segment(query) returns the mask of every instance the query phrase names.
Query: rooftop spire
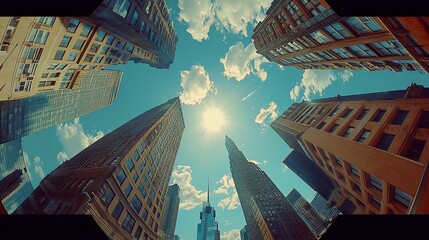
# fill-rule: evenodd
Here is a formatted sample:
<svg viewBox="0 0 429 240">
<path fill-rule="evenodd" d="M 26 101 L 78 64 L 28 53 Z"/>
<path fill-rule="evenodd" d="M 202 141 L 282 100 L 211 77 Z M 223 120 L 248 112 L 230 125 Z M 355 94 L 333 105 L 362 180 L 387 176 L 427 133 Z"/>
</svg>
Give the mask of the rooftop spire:
<svg viewBox="0 0 429 240">
<path fill-rule="evenodd" d="M 208 186 L 207 199 L 208 204 L 209 202 L 209 178 L 208 180 Z"/>
</svg>

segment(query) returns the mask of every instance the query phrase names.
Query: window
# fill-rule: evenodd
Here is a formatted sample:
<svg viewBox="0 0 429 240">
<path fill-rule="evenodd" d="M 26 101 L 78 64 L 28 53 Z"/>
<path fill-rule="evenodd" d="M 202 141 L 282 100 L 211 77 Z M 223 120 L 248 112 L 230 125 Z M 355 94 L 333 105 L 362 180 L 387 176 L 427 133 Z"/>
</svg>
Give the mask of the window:
<svg viewBox="0 0 429 240">
<path fill-rule="evenodd" d="M 136 183 L 139 177 L 140 176 L 136 173 L 134 173 L 132 179 L 133 177 L 133 181 Z"/>
<path fill-rule="evenodd" d="M 131 53 L 133 52 L 134 48 L 134 46 L 130 44 L 127 46 L 127 51 Z"/>
<path fill-rule="evenodd" d="M 338 107 L 334 109 L 329 115 L 331 117 L 335 115 L 339 109 Z"/>
<path fill-rule="evenodd" d="M 89 50 L 91 52 L 96 53 L 100 47 L 102 45 L 98 44 L 92 44 Z"/>
<path fill-rule="evenodd" d="M 333 133 L 339 126 L 339 124 L 334 124 L 329 131 L 331 133 Z"/>
<path fill-rule="evenodd" d="M 152 205 L 151 198 L 147 198 L 146 203 L 148 206 L 149 207 L 153 206 Z"/>
<path fill-rule="evenodd" d="M 395 187 L 394 190 L 394 199 L 396 200 L 403 205 L 408 208 L 409 207 L 412 200 L 412 196 Z"/>
<path fill-rule="evenodd" d="M 105 183 L 100 190 L 100 200 L 105 207 L 108 207 L 110 203 L 115 196 L 115 195 L 112 189 L 109 184 Z"/>
<path fill-rule="evenodd" d="M 131 19 L 130 23 L 135 26 L 137 26 L 137 21 L 139 18 L 139 12 L 136 10 L 135 10 Z"/>
<path fill-rule="evenodd" d="M 61 41 L 59 46 L 62 47 L 68 47 L 68 46 L 70 42 L 72 37 L 68 36 L 63 36 L 63 37 L 62 41 Z"/>
<path fill-rule="evenodd" d="M 396 117 L 395 118 L 392 122 L 391 124 L 396 125 L 401 125 L 404 121 L 406 119 L 406 115 L 407 116 L 409 111 L 405 110 L 399 110 L 397 113 Z"/>
<path fill-rule="evenodd" d="M 50 64 L 47 69 L 50 70 L 51 70 L 55 69 L 58 65 L 59 64 Z"/>
<path fill-rule="evenodd" d="M 335 159 L 337 165 L 342 166 L 343 164 L 343 163 L 342 159 L 334 155 L 334 159 Z"/>
<path fill-rule="evenodd" d="M 122 228 L 126 231 L 131 234 L 133 228 L 135 223 L 135 220 L 128 212 L 122 224 Z"/>
<path fill-rule="evenodd" d="M 143 171 L 143 166 L 141 165 L 138 166 L 138 170 L 141 174 Z"/>
<path fill-rule="evenodd" d="M 124 181 L 125 181 L 126 177 L 125 173 L 122 168 L 121 170 L 120 168 L 120 170 L 117 175 L 117 177 L 116 177 L 119 183 L 120 186 Z"/>
<path fill-rule="evenodd" d="M 128 12 L 131 4 L 130 0 L 117 0 L 113 8 L 113 11 L 119 15 L 124 18 L 126 18 Z"/>
<path fill-rule="evenodd" d="M 59 76 L 61 74 L 58 72 L 54 72 L 50 74 L 49 77 L 50 78 L 54 78 Z"/>
<path fill-rule="evenodd" d="M 145 198 L 147 194 L 147 192 L 141 183 L 139 183 L 138 186 L 139 191 L 141 194 L 143 198 Z"/>
<path fill-rule="evenodd" d="M 360 137 L 359 136 L 358 142 L 362 143 L 366 142 L 365 141 L 368 137 L 371 132 L 372 131 L 366 130 L 364 130 Z"/>
<path fill-rule="evenodd" d="M 358 34 L 360 34 L 377 31 L 382 30 L 382 29 L 375 20 L 371 17 L 352 17 L 347 19 L 346 18 L 346 22 L 351 25 Z"/>
<path fill-rule="evenodd" d="M 57 50 L 57 51 L 54 57 L 54 60 L 62 60 L 63 56 L 64 56 L 65 52 L 64 50 Z"/>
<path fill-rule="evenodd" d="M 80 21 L 74 18 L 72 18 L 69 22 L 69 24 L 66 31 L 68 32 L 75 33 L 76 30 L 80 22 Z"/>
<path fill-rule="evenodd" d="M 77 57 L 77 53 L 75 52 L 70 52 L 67 59 L 69 61 L 75 61 L 76 57 Z"/>
<path fill-rule="evenodd" d="M 322 128 L 325 126 L 326 122 L 321 122 L 316 128 L 320 130 Z"/>
<path fill-rule="evenodd" d="M 376 189 L 381 192 L 383 191 L 383 187 L 382 180 L 381 180 L 378 178 L 374 176 L 370 175 L 369 174 L 370 186 Z"/>
<path fill-rule="evenodd" d="M 360 193 L 361 193 L 361 189 L 357 184 L 353 183 L 353 187 L 352 187 L 355 192 Z"/>
<path fill-rule="evenodd" d="M 73 47 L 73 49 L 77 50 L 81 50 L 85 42 L 85 40 L 79 39 L 77 39 Z"/>
<path fill-rule="evenodd" d="M 85 62 L 91 62 L 94 56 L 95 55 L 89 54 L 87 54 L 84 59 Z"/>
<path fill-rule="evenodd" d="M 424 148 L 426 141 L 417 139 L 413 139 L 411 143 L 410 147 L 406 155 L 406 157 L 417 161 L 419 160 Z"/>
<path fill-rule="evenodd" d="M 381 201 L 376 197 L 371 195 L 370 198 L 371 202 L 377 207 L 380 207 L 381 205 Z"/>
<path fill-rule="evenodd" d="M 152 0 L 149 0 L 145 10 L 146 14 L 148 15 L 150 11 L 152 3 Z"/>
<path fill-rule="evenodd" d="M 126 161 L 126 166 L 129 171 L 130 171 L 134 168 L 134 164 L 131 158 Z"/>
<path fill-rule="evenodd" d="M 106 35 L 106 32 L 99 30 L 97 33 L 97 34 L 95 38 L 96 41 L 98 41 L 102 42 L 104 39 Z"/>
<path fill-rule="evenodd" d="M 340 40 L 338 39 L 343 39 L 349 37 L 351 37 L 351 34 L 346 30 L 339 24 L 337 23 L 335 23 L 330 26 L 326 27 L 325 30 L 327 30 L 335 39 Z"/>
<path fill-rule="evenodd" d="M 379 122 L 382 118 L 384 115 L 386 111 L 387 110 L 379 109 L 377 112 L 376 116 L 374 117 L 372 121 L 375 122 Z"/>
<path fill-rule="evenodd" d="M 57 68 L 57 70 L 62 70 L 69 64 L 59 64 Z"/>
<path fill-rule="evenodd" d="M 346 118 L 350 115 L 353 110 L 354 109 L 348 109 L 342 116 L 342 118 Z"/>
<path fill-rule="evenodd" d="M 103 46 L 100 51 L 100 54 L 106 54 L 108 52 L 109 48 L 108 46 Z"/>
<path fill-rule="evenodd" d="M 80 34 L 80 35 L 86 37 L 88 36 L 92 29 L 92 27 L 90 25 L 86 24 L 85 25 L 84 23 L 83 28 Z"/>
<path fill-rule="evenodd" d="M 131 201 L 131 205 L 137 213 L 139 213 L 142 207 L 142 203 L 137 196 L 138 195 L 134 195 L 134 196 Z"/>
<path fill-rule="evenodd" d="M 97 56 L 94 61 L 96 63 L 100 63 L 103 59 L 105 57 L 99 56 Z"/>
<path fill-rule="evenodd" d="M 123 204 L 120 201 L 116 206 L 112 213 L 113 220 L 114 218 L 117 221 L 119 218 L 124 208 Z"/>
<path fill-rule="evenodd" d="M 383 150 L 387 151 L 390 145 L 394 138 L 394 135 L 384 133 L 380 140 L 379 141 L 376 147 L 382 150 Z"/>
<path fill-rule="evenodd" d="M 344 134 L 343 135 L 344 138 L 346 138 L 353 132 L 354 128 L 355 127 L 348 127 L 348 128 Z"/>
<path fill-rule="evenodd" d="M 70 80 L 72 77 L 74 71 L 68 71 L 64 74 L 63 79 L 64 80 Z"/>
<path fill-rule="evenodd" d="M 360 177 L 359 176 L 359 169 L 353 165 L 351 164 L 349 164 L 350 170 L 350 172 L 356 176 Z"/>
<path fill-rule="evenodd" d="M 327 160 L 329 160 L 329 157 L 327 152 L 325 151 L 327 150 L 321 149 L 322 156 Z"/>
<path fill-rule="evenodd" d="M 330 42 L 330 39 L 324 35 L 321 31 L 316 31 L 314 32 L 309 34 L 310 37 L 315 40 L 319 43 L 321 44 L 325 43 Z"/>
<path fill-rule="evenodd" d="M 128 184 L 124 190 L 123 192 L 126 197 L 128 197 L 132 190 L 132 187 L 130 183 L 128 183 Z"/>
<path fill-rule="evenodd" d="M 43 45 L 46 43 L 48 36 L 49 38 L 49 33 L 50 32 L 39 29 L 33 29 L 30 34 L 29 41 L 30 42 Z"/>
<path fill-rule="evenodd" d="M 138 161 L 140 156 L 139 155 L 138 151 L 136 149 L 133 154 L 133 157 L 136 162 Z"/>
<path fill-rule="evenodd" d="M 145 208 L 141 216 L 143 221 L 146 221 L 148 214 L 148 210 L 146 209 Z"/>
<path fill-rule="evenodd" d="M 53 25 L 55 21 L 56 17 L 39 17 L 37 21 L 39 23 L 49 26 L 53 26 Z"/>
<path fill-rule="evenodd" d="M 364 109 L 359 115 L 357 118 L 357 120 L 361 120 L 368 114 L 369 110 L 370 109 Z"/>
<path fill-rule="evenodd" d="M 355 54 L 360 57 L 373 57 L 377 55 L 364 44 L 358 44 L 360 45 L 356 45 L 350 46 L 350 50 L 351 48 Z"/>
<path fill-rule="evenodd" d="M 421 113 L 420 120 L 418 127 L 420 128 L 424 128 L 429 129 L 429 111 L 424 111 Z"/>
<path fill-rule="evenodd" d="M 142 232 L 142 228 L 139 226 L 138 226 L 135 233 L 134 237 L 137 239 L 141 238 L 140 237 Z"/>
</svg>

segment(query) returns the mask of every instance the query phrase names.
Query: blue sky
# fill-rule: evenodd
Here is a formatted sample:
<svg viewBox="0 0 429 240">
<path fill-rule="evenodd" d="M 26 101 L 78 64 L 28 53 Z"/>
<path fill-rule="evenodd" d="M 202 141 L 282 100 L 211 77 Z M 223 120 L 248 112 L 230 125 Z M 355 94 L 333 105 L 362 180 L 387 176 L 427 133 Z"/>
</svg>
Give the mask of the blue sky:
<svg viewBox="0 0 429 240">
<path fill-rule="evenodd" d="M 137 115 L 180 94 L 186 126 L 179 149 L 171 181 L 178 183 L 181 188 L 181 206 L 175 232 L 183 239 L 195 239 L 201 203 L 207 197 L 207 178 L 211 183 L 210 200 L 216 211 L 222 238 L 228 240 L 237 239 L 239 230 L 246 224 L 231 179 L 228 156 L 224 144 L 224 134 L 229 135 L 249 160 L 255 160 L 286 196 L 294 187 L 309 201 L 315 193 L 291 171 L 284 167 L 282 161 L 292 151 L 268 125 L 294 102 L 301 102 L 303 98 L 314 99 L 322 97 L 404 89 L 413 82 L 428 87 L 429 79 L 427 74 L 416 72 L 397 73 L 388 71 L 371 72 L 365 71 L 336 71 L 300 70 L 293 67 L 280 67 L 274 63 L 269 63 L 256 53 L 250 39 L 254 25 L 264 17 L 264 11 L 270 4 L 271 0 L 244 1 L 216 0 L 173 0 L 168 2 L 176 32 L 179 38 L 174 62 L 169 69 L 156 69 L 144 64 L 130 63 L 113 67 L 124 72 L 117 100 L 110 106 L 60 125 L 23 138 L 24 149 L 34 188 L 38 185 L 42 178 L 58 166 L 65 158 L 69 158 L 101 137 Z M 213 105 L 225 112 L 226 126 L 215 134 L 206 132 L 202 125 L 203 113 Z"/>
</svg>

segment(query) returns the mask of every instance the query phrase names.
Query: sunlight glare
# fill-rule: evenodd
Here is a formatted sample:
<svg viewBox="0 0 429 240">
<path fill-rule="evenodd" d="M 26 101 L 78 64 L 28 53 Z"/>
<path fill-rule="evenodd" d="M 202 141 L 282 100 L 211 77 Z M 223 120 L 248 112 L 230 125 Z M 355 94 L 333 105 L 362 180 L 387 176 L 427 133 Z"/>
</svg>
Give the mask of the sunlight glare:
<svg viewBox="0 0 429 240">
<path fill-rule="evenodd" d="M 225 120 L 224 113 L 220 110 L 218 108 L 212 107 L 205 110 L 203 121 L 204 128 L 208 131 L 213 132 L 217 132 L 222 129 L 222 128 L 225 124 Z"/>
</svg>

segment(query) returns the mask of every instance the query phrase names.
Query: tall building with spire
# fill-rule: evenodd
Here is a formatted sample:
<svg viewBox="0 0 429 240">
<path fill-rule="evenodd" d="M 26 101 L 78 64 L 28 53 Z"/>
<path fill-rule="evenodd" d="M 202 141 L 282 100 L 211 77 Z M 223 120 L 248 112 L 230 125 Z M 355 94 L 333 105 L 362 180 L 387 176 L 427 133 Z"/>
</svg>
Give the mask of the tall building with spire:
<svg viewBox="0 0 429 240">
<path fill-rule="evenodd" d="M 179 99 L 176 97 L 141 114 L 103 137 L 58 167 L 45 178 L 36 189 L 14 213 L 19 214 L 90 214 L 110 239 L 159 239 L 159 229 L 166 204 L 168 183 L 170 178 L 184 128 L 184 121 Z"/>
<path fill-rule="evenodd" d="M 209 184 L 208 182 L 207 202 L 203 202 L 202 206 L 202 210 L 200 213 L 200 217 L 201 223 L 198 224 L 197 229 L 197 240 L 220 240 L 220 232 L 218 228 L 218 222 L 214 219 L 216 219 L 216 212 L 212 206 L 211 206 L 209 197 L 210 195 Z"/>
<path fill-rule="evenodd" d="M 249 232 L 252 239 L 276 240 L 297 239 L 316 239 L 311 231 L 299 216 L 291 205 L 282 193 L 265 173 L 255 164 L 248 161 L 244 155 L 227 135 L 225 138 L 225 145 L 229 155 L 231 173 L 235 184 Z"/>
</svg>

